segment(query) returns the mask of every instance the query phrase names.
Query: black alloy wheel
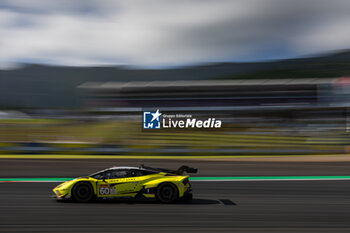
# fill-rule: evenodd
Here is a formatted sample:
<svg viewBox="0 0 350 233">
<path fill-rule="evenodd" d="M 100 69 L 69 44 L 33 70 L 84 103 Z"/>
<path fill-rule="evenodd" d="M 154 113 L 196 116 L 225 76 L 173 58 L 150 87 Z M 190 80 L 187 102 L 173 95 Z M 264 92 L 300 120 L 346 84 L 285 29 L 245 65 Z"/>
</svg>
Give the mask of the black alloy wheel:
<svg viewBox="0 0 350 233">
<path fill-rule="evenodd" d="M 159 202 L 164 203 L 172 203 L 178 200 L 178 196 L 179 196 L 177 187 L 173 184 L 169 183 L 163 183 L 159 185 L 156 192 L 156 198 Z"/>
<path fill-rule="evenodd" d="M 77 183 L 73 188 L 72 193 L 72 199 L 78 202 L 88 202 L 92 200 L 94 196 L 93 189 L 90 183 L 84 182 L 79 182 L 81 183 Z"/>
</svg>

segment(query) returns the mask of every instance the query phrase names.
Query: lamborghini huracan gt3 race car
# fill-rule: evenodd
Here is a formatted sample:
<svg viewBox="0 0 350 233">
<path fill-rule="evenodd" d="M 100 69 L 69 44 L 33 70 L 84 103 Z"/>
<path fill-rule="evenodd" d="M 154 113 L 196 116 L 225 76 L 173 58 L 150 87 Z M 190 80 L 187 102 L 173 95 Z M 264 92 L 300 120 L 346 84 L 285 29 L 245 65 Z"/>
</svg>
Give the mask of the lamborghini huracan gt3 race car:
<svg viewBox="0 0 350 233">
<path fill-rule="evenodd" d="M 81 177 L 62 183 L 53 189 L 55 196 L 58 200 L 67 199 L 72 199 L 78 202 L 88 202 L 97 198 L 118 197 L 150 198 L 154 198 L 160 202 L 165 203 L 169 203 L 174 202 L 180 199 L 192 200 L 192 191 L 188 176 L 184 175 L 184 172 L 191 173 L 197 173 L 197 169 L 191 168 L 187 166 L 181 166 L 179 169 L 175 170 L 147 167 L 142 165 L 139 167 L 113 167 L 90 175 L 85 177 Z"/>
</svg>

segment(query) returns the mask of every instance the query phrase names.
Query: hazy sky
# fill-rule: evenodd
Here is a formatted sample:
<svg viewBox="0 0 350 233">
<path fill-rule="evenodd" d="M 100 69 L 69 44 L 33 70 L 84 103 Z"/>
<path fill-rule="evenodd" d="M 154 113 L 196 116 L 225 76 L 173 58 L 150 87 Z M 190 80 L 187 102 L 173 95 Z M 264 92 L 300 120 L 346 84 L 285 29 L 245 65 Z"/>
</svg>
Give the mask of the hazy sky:
<svg viewBox="0 0 350 233">
<path fill-rule="evenodd" d="M 41 63 L 65 65 L 105 65 L 122 64 L 152 67 L 162 67 L 210 62 L 231 61 L 249 61 L 286 58 L 350 48 L 350 0 L 344 0 L 189 0 L 45 0 L 0 0 L 0 67 L 8 67 L 17 62 Z"/>
</svg>

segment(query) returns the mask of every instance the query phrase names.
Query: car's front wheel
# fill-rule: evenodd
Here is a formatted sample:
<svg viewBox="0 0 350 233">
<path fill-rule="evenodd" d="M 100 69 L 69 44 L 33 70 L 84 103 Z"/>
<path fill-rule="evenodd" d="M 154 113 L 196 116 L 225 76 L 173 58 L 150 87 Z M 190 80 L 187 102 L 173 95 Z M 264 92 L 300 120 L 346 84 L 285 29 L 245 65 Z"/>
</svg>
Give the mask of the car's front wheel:
<svg viewBox="0 0 350 233">
<path fill-rule="evenodd" d="M 156 192 L 156 198 L 159 202 L 166 203 L 172 203 L 179 199 L 178 198 L 179 195 L 177 187 L 174 184 L 170 183 L 163 183 L 159 185 Z"/>
<path fill-rule="evenodd" d="M 81 202 L 88 202 L 93 200 L 94 194 L 93 189 L 90 183 L 86 182 L 80 182 L 74 185 L 72 192 L 72 197 L 74 201 Z"/>
</svg>

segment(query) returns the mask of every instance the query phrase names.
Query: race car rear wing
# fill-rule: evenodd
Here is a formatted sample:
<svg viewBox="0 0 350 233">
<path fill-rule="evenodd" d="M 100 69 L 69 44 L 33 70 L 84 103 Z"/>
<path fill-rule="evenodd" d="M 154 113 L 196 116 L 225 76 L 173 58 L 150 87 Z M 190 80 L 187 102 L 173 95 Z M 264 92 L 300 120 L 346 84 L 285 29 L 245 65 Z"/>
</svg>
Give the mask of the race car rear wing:
<svg viewBox="0 0 350 233">
<path fill-rule="evenodd" d="M 185 173 L 183 172 L 190 173 L 197 173 L 198 169 L 192 168 L 188 166 L 184 165 L 177 169 L 178 170 L 173 170 L 161 168 L 156 168 L 144 166 L 143 164 L 139 166 L 141 168 L 154 171 L 161 172 L 169 173 L 171 174 L 182 175 Z"/>
<path fill-rule="evenodd" d="M 183 175 L 184 172 L 191 173 L 197 173 L 198 169 L 192 168 L 188 166 L 184 165 L 182 166 L 174 172 L 176 173 L 174 174 Z"/>
</svg>

